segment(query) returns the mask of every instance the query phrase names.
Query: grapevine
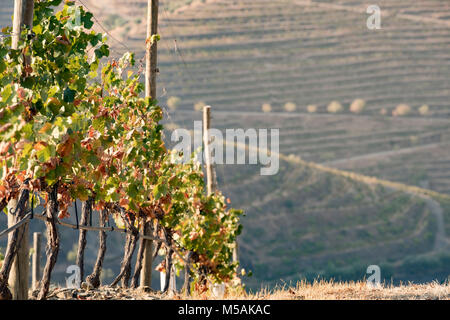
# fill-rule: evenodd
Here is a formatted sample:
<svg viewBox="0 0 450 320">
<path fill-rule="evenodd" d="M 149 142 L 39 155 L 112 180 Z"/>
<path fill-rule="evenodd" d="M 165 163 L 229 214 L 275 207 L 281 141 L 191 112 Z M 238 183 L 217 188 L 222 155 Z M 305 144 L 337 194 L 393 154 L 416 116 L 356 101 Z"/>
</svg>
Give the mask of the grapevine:
<svg viewBox="0 0 450 320">
<path fill-rule="evenodd" d="M 38 195 L 46 209 L 49 250 L 39 297 L 43 299 L 47 295 L 51 272 L 56 261 L 59 249 L 59 236 L 55 221 L 69 217 L 69 208 L 76 199 L 93 204 L 95 210 L 101 211 L 102 223 L 112 217 L 118 226 L 132 231 L 127 241 L 125 254 L 120 273 L 113 284 L 121 280 L 123 286 L 128 286 L 131 259 L 137 239 L 137 232 L 148 223 L 164 241 L 160 249 L 166 253 L 166 269 L 173 263 L 178 272 L 187 266 L 182 256 L 192 252 L 192 264 L 194 281 L 203 281 L 206 277 L 212 282 L 229 281 L 235 277 L 237 264 L 231 262 L 233 245 L 242 228 L 238 221 L 242 211 L 228 208 L 228 202 L 220 192 L 205 196 L 202 167 L 192 159 L 188 164 L 177 160 L 182 156 L 166 148 L 162 138 L 162 110 L 155 99 L 142 97 L 143 91 L 139 72 L 134 72 L 135 62 L 134 54 L 127 52 L 118 60 L 105 61 L 110 51 L 105 35 L 91 31 L 93 14 L 67 0 L 63 9 L 55 13 L 53 7 L 58 6 L 63 0 L 39 1 L 35 3 L 33 30 L 22 30 L 18 50 L 11 49 L 11 28 L 3 28 L 0 43 L 0 176 L 0 210 L 5 209 L 10 202 L 25 194 L 31 204 L 32 195 Z M 8 270 L 2 270 L 0 277 L 0 293 L 5 295 Z M 98 285 L 101 260 L 95 271 L 88 279 Z"/>
</svg>

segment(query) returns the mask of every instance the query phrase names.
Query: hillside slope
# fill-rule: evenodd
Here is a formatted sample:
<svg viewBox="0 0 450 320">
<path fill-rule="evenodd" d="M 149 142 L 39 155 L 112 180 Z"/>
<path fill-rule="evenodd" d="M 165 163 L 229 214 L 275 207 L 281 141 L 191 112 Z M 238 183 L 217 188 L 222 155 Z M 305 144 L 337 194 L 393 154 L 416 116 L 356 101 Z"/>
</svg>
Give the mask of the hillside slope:
<svg viewBox="0 0 450 320">
<path fill-rule="evenodd" d="M 245 281 L 253 290 L 263 285 L 273 286 L 280 283 L 305 279 L 312 280 L 317 277 L 332 278 L 344 280 L 358 280 L 364 278 L 368 266 L 374 264 L 381 266 L 383 279 L 387 281 L 420 281 L 445 280 L 448 276 L 447 265 L 450 261 L 448 236 L 450 229 L 449 197 L 444 194 L 438 194 L 431 191 L 338 170 L 305 161 L 293 155 L 287 156 L 280 154 L 280 172 L 273 176 L 261 176 L 259 165 L 217 165 L 218 185 L 232 200 L 232 205 L 244 209 L 247 217 L 243 218 L 244 230 L 240 242 L 240 256 L 243 267 L 253 271 L 254 275 Z M 170 118 L 171 122 L 187 128 L 195 120 L 199 120 L 201 115 L 174 113 Z M 213 127 L 220 129 L 235 127 L 234 118 L 220 113 L 214 114 Z M 253 127 L 259 118 L 246 117 L 239 120 L 247 124 L 246 128 Z M 170 131 L 165 134 L 170 137 Z"/>
<path fill-rule="evenodd" d="M 304 161 L 315 162 L 422 187 L 446 194 L 450 194 L 449 149 L 450 125 L 448 102 L 450 78 L 450 30 L 446 25 L 450 15 L 447 2 L 435 0 L 420 1 L 411 6 L 406 1 L 384 0 L 380 6 L 390 12 L 383 19 L 383 30 L 374 32 L 365 28 L 364 1 L 278 1 L 258 0 L 208 1 L 185 6 L 189 1 L 180 0 L 174 10 L 162 4 L 159 78 L 160 100 L 165 107 L 168 97 L 179 96 L 180 102 L 177 111 L 169 113 L 167 123 L 192 130 L 194 119 L 200 119 L 200 114 L 193 112 L 193 104 L 201 100 L 213 106 L 213 126 L 219 128 L 280 128 L 280 153 L 284 155 L 277 176 L 260 177 L 258 166 L 218 166 L 219 186 L 232 201 L 232 206 L 246 209 L 240 256 L 244 268 L 255 274 L 245 282 L 252 288 L 319 276 L 358 280 L 365 276 L 367 266 L 377 264 L 381 266 L 383 278 L 389 281 L 426 281 L 447 279 L 450 262 L 447 243 L 450 232 L 450 200 L 426 198 L 399 188 L 374 185 L 369 178 L 357 179 Z M 128 48 L 136 50 L 141 59 L 145 32 L 145 1 L 112 1 L 109 10 L 101 10 L 100 1 L 84 0 L 112 35 L 113 55 L 117 56 Z M 69 253 L 77 235 L 75 231 L 63 230 L 62 258 L 58 263 L 54 280 L 64 282 L 65 268 L 74 261 Z M 124 238 L 111 235 L 107 257 L 108 281 L 117 270 Z M 414 110 L 406 117 L 393 117 L 392 112 L 398 103 L 408 103 Z M 95 257 L 96 235 L 90 232 L 87 263 L 89 269 Z M 348 106 L 356 98 L 366 100 L 366 108 L 359 113 L 349 113 Z M 326 107 L 333 99 L 343 104 L 344 110 L 337 114 L 328 114 Z M 288 114 L 283 108 L 285 102 L 295 102 L 297 110 Z M 3 20 L 11 13 L 2 1 L 0 7 Z M 262 103 L 272 104 L 272 113 L 261 113 Z M 428 114 L 420 114 L 417 109 L 423 104 L 431 106 Z M 315 113 L 308 113 L 307 106 L 313 104 L 317 106 Z"/>
</svg>

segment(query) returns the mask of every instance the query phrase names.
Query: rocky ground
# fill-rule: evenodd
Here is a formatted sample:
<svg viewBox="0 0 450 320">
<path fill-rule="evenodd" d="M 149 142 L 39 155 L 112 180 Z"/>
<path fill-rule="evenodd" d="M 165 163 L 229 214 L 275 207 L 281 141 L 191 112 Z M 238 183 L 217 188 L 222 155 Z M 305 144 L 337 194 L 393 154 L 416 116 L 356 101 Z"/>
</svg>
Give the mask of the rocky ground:
<svg viewBox="0 0 450 320">
<path fill-rule="evenodd" d="M 60 288 L 56 287 L 51 288 L 47 298 L 49 300 L 160 300 L 165 296 L 160 293 L 150 290 L 131 289 L 127 288 L 103 286 L 97 289 Z M 35 299 L 36 292 L 32 292 L 32 299 Z"/>
</svg>

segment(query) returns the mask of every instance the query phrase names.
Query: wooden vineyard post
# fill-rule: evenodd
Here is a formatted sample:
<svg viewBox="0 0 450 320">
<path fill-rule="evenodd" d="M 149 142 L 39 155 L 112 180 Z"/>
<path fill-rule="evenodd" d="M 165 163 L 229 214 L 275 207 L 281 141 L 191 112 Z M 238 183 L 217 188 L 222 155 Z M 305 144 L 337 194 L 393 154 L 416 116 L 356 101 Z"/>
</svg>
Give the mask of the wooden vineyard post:
<svg viewBox="0 0 450 320">
<path fill-rule="evenodd" d="M 145 84 L 145 91 L 146 97 L 156 98 L 156 85 L 157 63 L 157 41 L 152 41 L 152 36 L 157 35 L 158 31 L 158 20 L 159 0 L 148 0 L 147 24 L 146 47 L 146 61 Z"/>
<path fill-rule="evenodd" d="M 170 274 L 169 286 L 168 288 L 169 292 L 173 292 L 172 293 L 176 291 L 176 282 L 175 269 L 173 265 Z M 166 272 L 160 272 L 160 291 L 163 292 L 165 291 L 166 281 Z"/>
<path fill-rule="evenodd" d="M 211 195 L 216 192 L 217 185 L 216 180 L 216 175 L 214 165 L 212 161 L 212 158 L 210 145 L 212 141 L 210 136 L 211 120 L 211 106 L 205 106 L 203 109 L 203 153 L 204 157 L 203 158 L 205 162 L 205 167 L 207 179 L 206 184 L 207 182 L 207 196 Z M 206 284 L 206 278 L 203 274 L 201 281 L 204 284 Z M 185 281 L 189 282 L 189 279 L 185 280 Z"/>
<path fill-rule="evenodd" d="M 29 252 L 28 235 L 29 228 L 28 223 L 26 223 L 19 228 L 18 239 L 19 239 L 17 252 L 12 265 L 8 281 L 13 300 L 23 300 L 28 299 Z M 12 49 L 17 49 L 23 24 L 32 30 L 34 5 L 34 0 L 14 0 L 14 7 L 13 29 L 12 42 Z M 17 202 L 12 200 L 8 206 L 8 226 L 13 226 L 16 222 L 16 216 L 9 213 L 16 208 Z M 25 59 L 25 64 L 29 63 L 29 59 Z"/>
<path fill-rule="evenodd" d="M 234 263 L 238 263 L 239 261 L 239 250 L 238 243 L 236 240 L 235 245 L 235 246 L 233 250 L 233 254 L 232 259 Z"/>
<path fill-rule="evenodd" d="M 32 290 L 34 290 L 38 289 L 40 276 L 40 267 L 41 245 L 41 233 L 37 232 L 36 231 L 33 235 L 33 246 L 32 267 Z"/>
<path fill-rule="evenodd" d="M 157 41 L 151 41 L 153 35 L 158 34 L 158 18 L 159 0 L 148 0 L 147 22 L 146 51 L 146 61 L 145 84 L 145 91 L 146 97 L 156 98 L 156 85 L 157 63 Z M 143 240 L 144 249 L 140 279 L 140 287 L 151 287 L 153 255 L 153 241 L 149 240 Z M 144 226 L 144 235 L 152 235 L 152 225 L 147 221 Z"/>
<path fill-rule="evenodd" d="M 207 177 L 207 194 L 209 195 L 213 194 L 216 190 L 216 180 L 214 166 L 212 163 L 210 146 L 211 142 L 210 135 L 209 135 L 211 116 L 211 107 L 206 105 L 203 109 L 203 135 L 204 153 L 205 165 Z"/>
<path fill-rule="evenodd" d="M 206 170 L 207 178 L 207 194 L 209 195 L 215 192 L 217 187 L 216 174 L 214 166 L 211 159 L 212 155 L 211 156 L 210 143 L 212 142 L 209 134 L 209 130 L 211 127 L 211 107 L 206 105 L 203 109 L 203 137 L 205 166 Z M 232 258 L 233 262 L 239 262 L 238 253 L 238 243 L 236 240 L 234 249 Z"/>
</svg>

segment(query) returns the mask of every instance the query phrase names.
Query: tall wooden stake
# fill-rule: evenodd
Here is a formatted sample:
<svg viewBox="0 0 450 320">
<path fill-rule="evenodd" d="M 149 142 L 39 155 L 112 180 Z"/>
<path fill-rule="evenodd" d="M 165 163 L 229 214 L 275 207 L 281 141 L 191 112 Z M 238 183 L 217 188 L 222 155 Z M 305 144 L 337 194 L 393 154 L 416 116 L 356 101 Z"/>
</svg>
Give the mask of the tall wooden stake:
<svg viewBox="0 0 450 320">
<path fill-rule="evenodd" d="M 152 99 L 156 99 L 156 85 L 157 63 L 157 41 L 151 41 L 152 36 L 158 34 L 158 18 L 159 0 L 148 0 L 146 47 L 146 61 L 145 84 L 145 91 L 146 97 L 151 97 Z M 144 245 L 145 245 L 142 263 L 142 268 L 140 278 L 140 287 L 151 287 L 152 268 L 153 256 L 153 242 L 149 240 L 144 240 Z M 152 231 L 152 227 L 149 222 L 146 222 L 144 229 L 144 234 L 151 235 Z"/>
<path fill-rule="evenodd" d="M 24 0 L 14 0 L 14 7 L 13 24 L 12 45 L 12 49 L 17 49 L 20 37 L 21 29 L 23 22 L 23 16 L 24 6 L 26 1 Z"/>
<path fill-rule="evenodd" d="M 211 139 L 209 134 L 209 130 L 211 127 L 211 107 L 206 105 L 203 109 L 203 137 L 205 166 L 206 170 L 207 178 L 207 194 L 209 195 L 215 192 L 217 188 L 216 174 L 214 164 L 212 164 L 211 156 L 211 151 L 210 147 Z M 234 249 L 232 258 L 233 262 L 239 262 L 238 253 L 238 243 L 236 240 Z"/>
<path fill-rule="evenodd" d="M 238 243 L 239 242 L 235 241 L 235 246 L 233 250 L 233 254 L 232 259 L 234 263 L 239 262 L 239 248 Z"/>
<path fill-rule="evenodd" d="M 206 105 L 203 109 L 203 137 L 204 153 L 205 165 L 207 177 L 207 194 L 210 195 L 216 191 L 216 180 L 214 167 L 212 163 L 210 146 L 211 142 L 209 133 L 211 118 L 211 107 Z"/>
<path fill-rule="evenodd" d="M 203 150 L 207 180 L 207 196 L 212 195 L 216 190 L 216 185 L 215 172 L 214 167 L 212 163 L 212 158 L 210 145 L 212 141 L 210 136 L 211 120 L 211 107 L 206 105 L 203 109 Z M 202 275 L 200 280 L 200 284 L 201 283 L 206 285 L 206 276 Z"/>
<path fill-rule="evenodd" d="M 33 235 L 33 246 L 32 267 L 32 289 L 34 290 L 38 289 L 40 276 L 40 267 L 41 245 L 41 233 L 37 232 L 36 231 Z"/>
<path fill-rule="evenodd" d="M 156 85 L 157 63 L 157 41 L 152 42 L 151 40 L 152 36 L 158 34 L 158 18 L 159 0 L 148 0 L 147 26 L 146 45 L 146 66 L 145 81 L 146 97 L 156 98 Z"/>
<path fill-rule="evenodd" d="M 23 300 L 28 299 L 28 286 L 29 262 L 28 223 L 26 223 L 21 227 L 19 229 L 19 237 L 18 250 L 12 266 L 8 282 L 10 287 L 13 299 L 18 300 Z M 34 0 L 14 0 L 14 7 L 13 29 L 12 42 L 12 49 L 17 49 L 19 43 L 22 25 L 26 25 L 30 29 L 32 28 L 33 22 Z M 11 226 L 16 223 L 16 217 L 8 213 L 8 225 Z M 11 201 L 8 207 L 8 210 L 16 207 L 16 201 Z M 27 63 L 28 59 L 24 61 Z"/>
</svg>

